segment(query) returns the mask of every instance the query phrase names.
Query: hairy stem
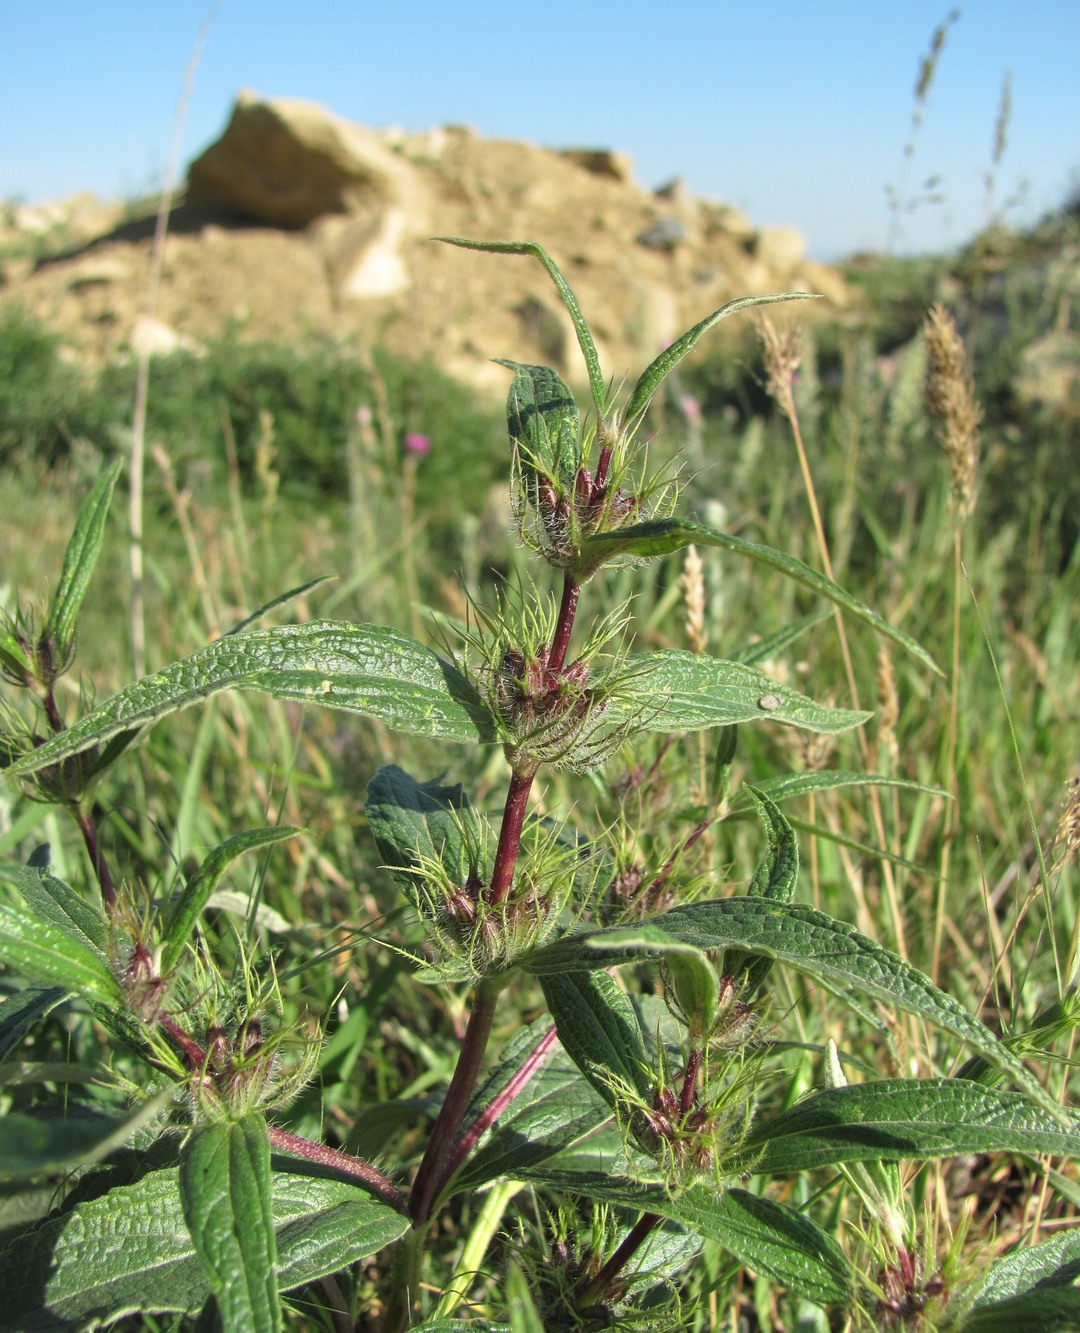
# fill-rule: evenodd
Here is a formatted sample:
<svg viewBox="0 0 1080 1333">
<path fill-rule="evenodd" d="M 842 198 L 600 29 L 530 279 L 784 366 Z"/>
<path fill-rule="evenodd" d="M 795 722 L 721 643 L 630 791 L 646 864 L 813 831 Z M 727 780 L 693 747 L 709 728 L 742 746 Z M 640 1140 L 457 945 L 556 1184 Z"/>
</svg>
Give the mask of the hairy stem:
<svg viewBox="0 0 1080 1333">
<path fill-rule="evenodd" d="M 269 1141 L 272 1147 L 332 1168 L 366 1185 L 384 1201 L 401 1213 L 407 1212 L 407 1205 L 403 1197 L 386 1176 L 368 1163 L 351 1155 L 271 1125 L 268 1129 Z"/>
<path fill-rule="evenodd" d="M 691 1052 L 688 1062 L 680 1094 L 680 1113 L 684 1116 L 688 1114 L 692 1108 L 703 1053 L 701 1047 L 695 1047 Z"/>
<path fill-rule="evenodd" d="M 413 1185 L 409 1208 L 415 1227 L 422 1227 L 429 1219 L 432 1207 L 447 1177 L 446 1170 L 451 1158 L 453 1144 L 475 1086 L 493 1024 L 499 987 L 488 983 L 481 983 L 463 1040 L 457 1064 Z"/>
<path fill-rule="evenodd" d="M 558 619 L 549 654 L 548 667 L 555 672 L 560 672 L 565 665 L 580 592 L 580 585 L 567 575 L 564 580 L 563 590 Z"/>
<path fill-rule="evenodd" d="M 658 1214 L 644 1213 L 611 1257 L 584 1289 L 578 1301 L 578 1309 L 586 1309 L 602 1301 L 608 1294 L 619 1275 L 631 1259 L 662 1219 Z"/>
<path fill-rule="evenodd" d="M 73 812 L 84 841 L 94 872 L 100 887 L 103 902 L 107 911 L 111 915 L 116 905 L 117 896 L 111 873 L 101 848 L 95 823 L 89 814 L 80 807 L 76 807 Z"/>
<path fill-rule="evenodd" d="M 504 1088 L 479 1115 L 456 1142 L 446 1167 L 444 1184 L 451 1178 L 473 1149 L 481 1137 L 499 1118 L 532 1078 L 557 1041 L 556 1027 L 551 1027 L 545 1034 Z"/>
<path fill-rule="evenodd" d="M 485 895 L 489 903 L 495 905 L 503 903 L 508 896 L 513 882 L 513 874 L 518 855 L 529 795 L 536 769 L 512 774 L 507 794 L 491 880 Z"/>
</svg>

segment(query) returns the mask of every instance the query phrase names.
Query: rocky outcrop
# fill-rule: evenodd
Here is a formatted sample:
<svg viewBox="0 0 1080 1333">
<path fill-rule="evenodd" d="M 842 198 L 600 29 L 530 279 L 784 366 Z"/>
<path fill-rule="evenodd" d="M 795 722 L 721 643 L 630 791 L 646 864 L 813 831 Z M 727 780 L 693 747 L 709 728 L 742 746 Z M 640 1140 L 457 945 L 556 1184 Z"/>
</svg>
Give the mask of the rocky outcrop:
<svg viewBox="0 0 1080 1333">
<path fill-rule="evenodd" d="M 228 325 L 250 339 L 295 340 L 299 333 L 382 342 L 400 355 L 429 356 L 450 372 L 503 390 L 506 374 L 489 357 L 551 362 L 572 379 L 582 377 L 574 331 L 541 267 L 521 258 L 489 256 L 448 248 L 431 235 L 534 240 L 545 246 L 565 272 L 597 337 L 603 365 L 616 379 L 633 373 L 676 335 L 734 296 L 781 290 L 814 290 L 843 304 L 845 287 L 833 271 L 805 259 L 803 237 L 788 228 L 760 231 L 728 204 L 697 198 L 677 179 L 653 194 L 634 183 L 630 158 L 604 148 L 545 149 L 531 144 L 486 140 L 464 127 L 441 127 L 425 133 L 365 129 L 306 101 L 266 100 L 245 92 L 238 100 L 223 135 L 190 165 L 187 200 L 174 210 L 155 317 L 179 338 L 202 343 Z M 150 218 L 131 222 L 9 277 L 0 297 L 15 297 L 100 357 L 146 342 L 145 322 L 136 340 L 136 318 L 143 314 L 153 227 Z M 820 317 L 825 301 L 800 309 L 800 318 Z"/>
</svg>

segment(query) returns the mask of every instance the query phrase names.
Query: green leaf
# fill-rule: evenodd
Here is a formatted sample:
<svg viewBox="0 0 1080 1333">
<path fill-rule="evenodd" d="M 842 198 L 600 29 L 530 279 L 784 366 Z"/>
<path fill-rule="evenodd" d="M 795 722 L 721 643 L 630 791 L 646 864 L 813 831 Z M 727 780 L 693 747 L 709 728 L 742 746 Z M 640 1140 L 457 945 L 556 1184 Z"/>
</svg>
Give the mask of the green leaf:
<svg viewBox="0 0 1080 1333">
<path fill-rule="evenodd" d="M 1038 1289 L 1072 1286 L 1080 1276 L 1080 1226 L 1074 1226 L 1035 1246 L 1017 1248 L 994 1264 L 973 1287 L 967 1289 L 960 1297 L 972 1311 L 988 1307 Z"/>
<path fill-rule="evenodd" d="M 703 1183 L 675 1193 L 660 1185 L 646 1184 L 605 1172 L 560 1171 L 546 1166 L 520 1172 L 522 1178 L 588 1198 L 606 1200 L 640 1212 L 651 1212 L 681 1223 L 709 1239 L 717 1241 L 743 1265 L 770 1278 L 796 1294 L 825 1305 L 844 1305 L 854 1284 L 851 1266 L 837 1242 L 811 1219 L 791 1209 L 737 1188 L 721 1192 Z"/>
<path fill-rule="evenodd" d="M 669 650 L 633 655 L 607 672 L 596 671 L 596 687 L 602 689 L 606 680 L 614 689 L 605 703 L 604 719 L 613 725 L 632 724 L 634 731 L 687 731 L 761 720 L 783 723 L 811 731 L 833 734 L 858 726 L 872 715 L 866 712 L 824 707 L 749 666 L 680 650 Z"/>
<path fill-rule="evenodd" d="M 547 480 L 554 484 L 559 493 L 572 495 L 582 455 L 580 415 L 571 391 L 553 369 L 499 359 L 498 363 L 515 371 L 507 401 L 507 422 L 509 436 L 519 450 L 525 475 L 534 488 L 539 480 Z"/>
<path fill-rule="evenodd" d="M 416 870 L 423 861 L 442 863 L 452 882 L 463 886 L 470 870 L 462 835 L 463 829 L 476 846 L 484 847 L 487 835 L 483 820 L 472 807 L 462 785 L 442 786 L 435 780 L 420 784 L 395 764 L 379 768 L 368 785 L 365 813 L 383 863 L 399 886 L 411 900 L 415 900 L 417 885 Z"/>
<path fill-rule="evenodd" d="M 699 902 L 676 908 L 648 923 L 673 938 L 707 950 L 738 948 L 779 961 L 813 978 L 842 999 L 850 992 L 920 1016 L 955 1035 L 1006 1072 L 1008 1076 L 1058 1119 L 1062 1110 L 1012 1053 L 957 1001 L 935 987 L 925 975 L 853 927 L 805 905 L 743 897 Z M 572 934 L 536 950 L 522 965 L 537 976 L 617 965 L 647 957 L 649 951 L 608 942 L 616 932 L 612 930 Z"/>
<path fill-rule="evenodd" d="M 527 1280 L 521 1268 L 517 1263 L 511 1262 L 505 1277 L 505 1289 L 509 1310 L 510 1333 L 545 1333 L 545 1326 L 533 1300 Z"/>
<path fill-rule="evenodd" d="M 276 1333 L 282 1325 L 276 1270 L 276 1246 L 270 1188 L 270 1153 L 266 1121 L 262 1114 L 254 1111 L 238 1121 L 204 1124 L 194 1129 L 182 1149 L 179 1171 L 180 1192 L 185 1220 L 204 1271 L 208 1277 L 224 1329 L 249 1330 L 253 1333 Z"/>
<path fill-rule="evenodd" d="M 743 787 L 744 791 L 756 805 L 760 824 L 766 840 L 766 852 L 758 866 L 747 891 L 748 896 L 785 903 L 793 902 L 799 868 L 798 846 L 794 832 L 775 803 L 754 787 Z M 751 956 L 740 950 L 726 952 L 721 965 L 722 972 L 741 979 L 740 992 L 745 1000 L 751 1000 L 765 983 L 774 961 L 761 955 Z"/>
<path fill-rule="evenodd" d="M 199 917 L 232 863 L 245 853 L 283 841 L 297 835 L 301 830 L 289 827 L 275 827 L 242 832 L 228 839 L 210 853 L 176 898 L 162 931 L 161 972 L 166 975 L 174 968 L 195 927 Z"/>
<path fill-rule="evenodd" d="M 197 1312 L 211 1292 L 186 1226 L 180 1200 L 177 1169 L 153 1171 L 134 1184 L 122 1186 L 53 1216 L 15 1238 L 0 1251 L 0 1289 L 6 1297 L 0 1312 L 0 1333 L 50 1333 L 57 1328 L 86 1327 L 138 1311 Z M 408 1219 L 359 1188 L 308 1164 L 285 1158 L 275 1160 L 271 1183 L 277 1241 L 279 1289 L 288 1290 L 345 1268 L 390 1244 L 408 1230 Z"/>
<path fill-rule="evenodd" d="M 573 324 L 586 365 L 593 399 L 598 420 L 603 417 L 606 399 L 606 388 L 594 341 L 573 293 L 561 272 L 544 249 L 533 242 L 479 241 L 443 236 L 434 239 L 460 247 L 492 253 L 529 256 L 539 260 L 552 278 Z"/>
<path fill-rule="evenodd" d="M 884 1080 L 835 1088 L 814 1093 L 780 1115 L 754 1120 L 730 1169 L 770 1175 L 791 1174 L 852 1161 L 927 1159 L 966 1153 L 1021 1152 L 1080 1157 L 1080 1126 L 1066 1127 L 1022 1094 L 996 1091 L 960 1079 Z"/>
<path fill-rule="evenodd" d="M 777 802 L 788 800 L 793 797 L 846 788 L 875 786 L 896 788 L 936 796 L 949 796 L 943 789 L 909 779 L 845 770 L 820 770 L 809 772 L 792 773 L 754 781 L 754 787 L 759 793 Z M 751 808 L 754 803 L 747 787 L 741 787 L 729 802 L 732 813 Z"/>
<path fill-rule="evenodd" d="M 46 632 L 56 645 L 61 660 L 65 657 L 74 639 L 77 620 L 100 552 L 107 518 L 115 486 L 123 466 L 123 459 L 116 459 L 103 473 L 94 486 L 81 509 L 65 553 L 60 579 L 52 599 Z"/>
<path fill-rule="evenodd" d="M 618 1101 L 605 1072 L 631 1087 L 644 1099 L 651 1099 L 652 1091 L 647 1072 L 649 1062 L 635 1011 L 629 998 L 605 971 L 572 971 L 541 975 L 541 982 L 548 1008 L 555 1022 L 561 1045 L 603 1100 L 613 1108 Z"/>
<path fill-rule="evenodd" d="M 61 987 L 65 991 L 105 1005 L 117 1005 L 121 1000 L 121 991 L 103 954 L 68 931 L 29 915 L 9 905 L 0 904 L 0 962 L 31 981 Z"/>
<path fill-rule="evenodd" d="M 455 742 L 493 742 L 497 735 L 487 707 L 463 672 L 409 636 L 389 628 L 317 621 L 228 636 L 129 686 L 8 769 L 11 774 L 29 773 L 134 727 L 144 727 L 225 689 L 255 690 L 275 697 L 368 715 L 402 732 Z"/>
<path fill-rule="evenodd" d="M 979 1309 L 954 1326 L 956 1333 L 1016 1333 L 1021 1330 L 1025 1333 L 1075 1333 L 1080 1326 L 1080 1290 L 1074 1287 L 1027 1291 L 1022 1294 Z"/>
<path fill-rule="evenodd" d="M 77 940 L 98 951 L 104 952 L 106 941 L 105 925 L 99 908 L 90 904 L 68 884 L 50 874 L 44 865 L 30 864 L 18 867 L 5 866 L 1 874 L 18 888 L 28 906 L 38 918 L 57 927 Z"/>
<path fill-rule="evenodd" d="M 520 1168 L 536 1164 L 562 1152 L 610 1118 L 610 1107 L 582 1077 L 578 1069 L 564 1052 L 556 1050 L 536 1072 L 455 1175 L 450 1192 L 472 1191 L 497 1178 L 514 1178 Z"/>
<path fill-rule="evenodd" d="M 742 297 L 729 302 L 708 316 L 669 345 L 643 372 L 636 384 L 624 414 L 624 420 L 631 425 L 645 412 L 656 390 L 669 373 L 689 354 L 704 333 L 726 318 L 744 309 L 778 302 L 802 299 L 818 299 L 816 294 L 801 292 L 785 293 Z"/>
<path fill-rule="evenodd" d="M 792 556 L 769 547 L 727 534 L 716 529 L 684 519 L 668 518 L 634 525 L 617 531 L 598 534 L 586 540 L 584 553 L 592 569 L 619 555 L 650 557 L 667 554 L 691 544 L 713 546 L 733 551 L 774 569 L 829 600 L 854 617 L 906 650 L 938 675 L 944 675 L 923 648 L 906 633 L 890 625 L 877 614 L 830 579 Z"/>
<path fill-rule="evenodd" d="M 15 1047 L 33 1024 L 48 1013 L 66 998 L 67 991 L 60 987 L 36 985 L 29 985 L 0 1003 L 0 1060 Z"/>
<path fill-rule="evenodd" d="M 155 1119 L 175 1093 L 170 1089 L 144 1103 L 128 1114 L 121 1117 L 71 1114 L 54 1118 L 40 1112 L 33 1115 L 10 1112 L 0 1118 L 0 1179 L 25 1179 L 90 1165 L 131 1140 L 139 1130 Z M 97 1077 L 92 1071 L 86 1071 L 88 1078 Z"/>
<path fill-rule="evenodd" d="M 0 667 L 16 681 L 31 682 L 35 677 L 35 669 L 32 659 L 26 652 L 10 625 L 0 619 Z"/>
</svg>

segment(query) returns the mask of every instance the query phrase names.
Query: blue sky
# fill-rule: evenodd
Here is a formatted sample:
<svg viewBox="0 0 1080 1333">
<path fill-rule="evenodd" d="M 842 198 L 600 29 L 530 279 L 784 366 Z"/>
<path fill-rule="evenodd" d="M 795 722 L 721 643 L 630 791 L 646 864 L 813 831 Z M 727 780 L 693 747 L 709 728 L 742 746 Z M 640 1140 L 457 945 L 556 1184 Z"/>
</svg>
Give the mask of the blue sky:
<svg viewBox="0 0 1080 1333">
<path fill-rule="evenodd" d="M 560 146 L 608 146 L 631 153 L 638 182 L 650 188 L 681 175 L 693 191 L 741 207 L 756 225 L 794 225 L 807 236 L 812 254 L 827 260 L 859 248 L 883 248 L 891 241 L 886 186 L 914 200 L 927 176 L 940 175 L 945 203 L 920 207 L 905 220 L 896 249 L 940 249 L 966 240 L 986 217 L 984 188 L 1003 76 L 1011 71 L 1013 112 L 996 188 L 999 203 L 1023 189 L 1025 204 L 1009 215 L 1017 223 L 1032 220 L 1080 184 L 1080 2 L 1069 0 L 968 0 L 949 32 L 907 176 L 902 153 L 910 131 L 919 61 L 950 0 L 730 0 L 657 2 L 461 0 L 457 4 L 351 0 L 2 0 L 0 18 L 0 199 L 44 200 L 87 189 L 108 198 L 144 193 L 162 180 L 184 76 L 202 21 L 212 20 L 182 130 L 183 166 L 221 131 L 237 89 L 309 98 L 363 124 L 423 129 L 442 123 L 469 124 L 483 135 Z"/>
</svg>

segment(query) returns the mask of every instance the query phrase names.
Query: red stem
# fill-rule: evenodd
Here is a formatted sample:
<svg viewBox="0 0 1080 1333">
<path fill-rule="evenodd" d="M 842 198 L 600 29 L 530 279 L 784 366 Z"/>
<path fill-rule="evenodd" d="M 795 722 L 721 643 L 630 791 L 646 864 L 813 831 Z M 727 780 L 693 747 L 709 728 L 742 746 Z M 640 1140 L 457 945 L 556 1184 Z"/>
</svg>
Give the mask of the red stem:
<svg viewBox="0 0 1080 1333">
<path fill-rule="evenodd" d="M 655 1228 L 662 1220 L 660 1216 L 652 1213 L 644 1213 L 611 1257 L 587 1286 L 579 1303 L 579 1307 L 588 1307 L 602 1300 L 607 1294 L 618 1275 Z"/>
<path fill-rule="evenodd" d="M 367 1185 L 385 1202 L 403 1214 L 408 1211 L 404 1198 L 384 1175 L 368 1163 L 353 1156 L 271 1125 L 268 1129 L 269 1140 L 272 1147 L 337 1170 Z"/>
<path fill-rule="evenodd" d="M 482 983 L 477 992 L 477 997 L 461 1047 L 457 1064 L 412 1188 L 409 1210 L 416 1227 L 427 1221 L 439 1192 L 447 1178 L 446 1171 L 454 1141 L 476 1083 L 493 1024 L 498 990 L 493 987 L 485 987 Z"/>
<path fill-rule="evenodd" d="M 445 1178 L 440 1184 L 440 1190 L 455 1173 L 483 1135 L 498 1119 L 531 1079 L 556 1043 L 557 1031 L 553 1025 L 546 1033 L 505 1087 L 477 1117 L 457 1142 L 451 1154 L 445 1170 Z"/>
<path fill-rule="evenodd" d="M 495 857 L 490 885 L 485 895 L 488 902 L 494 905 L 503 903 L 509 894 L 513 880 L 513 874 L 517 859 L 530 790 L 535 773 L 535 769 L 512 774 L 506 798 L 498 846 Z"/>
<path fill-rule="evenodd" d="M 103 902 L 110 916 L 115 908 L 117 896 L 111 873 L 100 846 L 96 826 L 88 813 L 77 806 L 74 810 L 74 816 L 79 827 L 96 876 L 100 887 Z"/>
<path fill-rule="evenodd" d="M 680 1113 L 684 1116 L 688 1114 L 693 1106 L 693 1101 L 697 1083 L 698 1075 L 703 1053 L 701 1048 L 695 1048 L 691 1052 L 688 1062 L 680 1095 Z"/>
<path fill-rule="evenodd" d="M 561 672 L 565 664 L 581 587 L 567 574 L 564 579 L 563 590 L 558 619 L 549 654 L 548 667 L 553 672 Z"/>
</svg>

